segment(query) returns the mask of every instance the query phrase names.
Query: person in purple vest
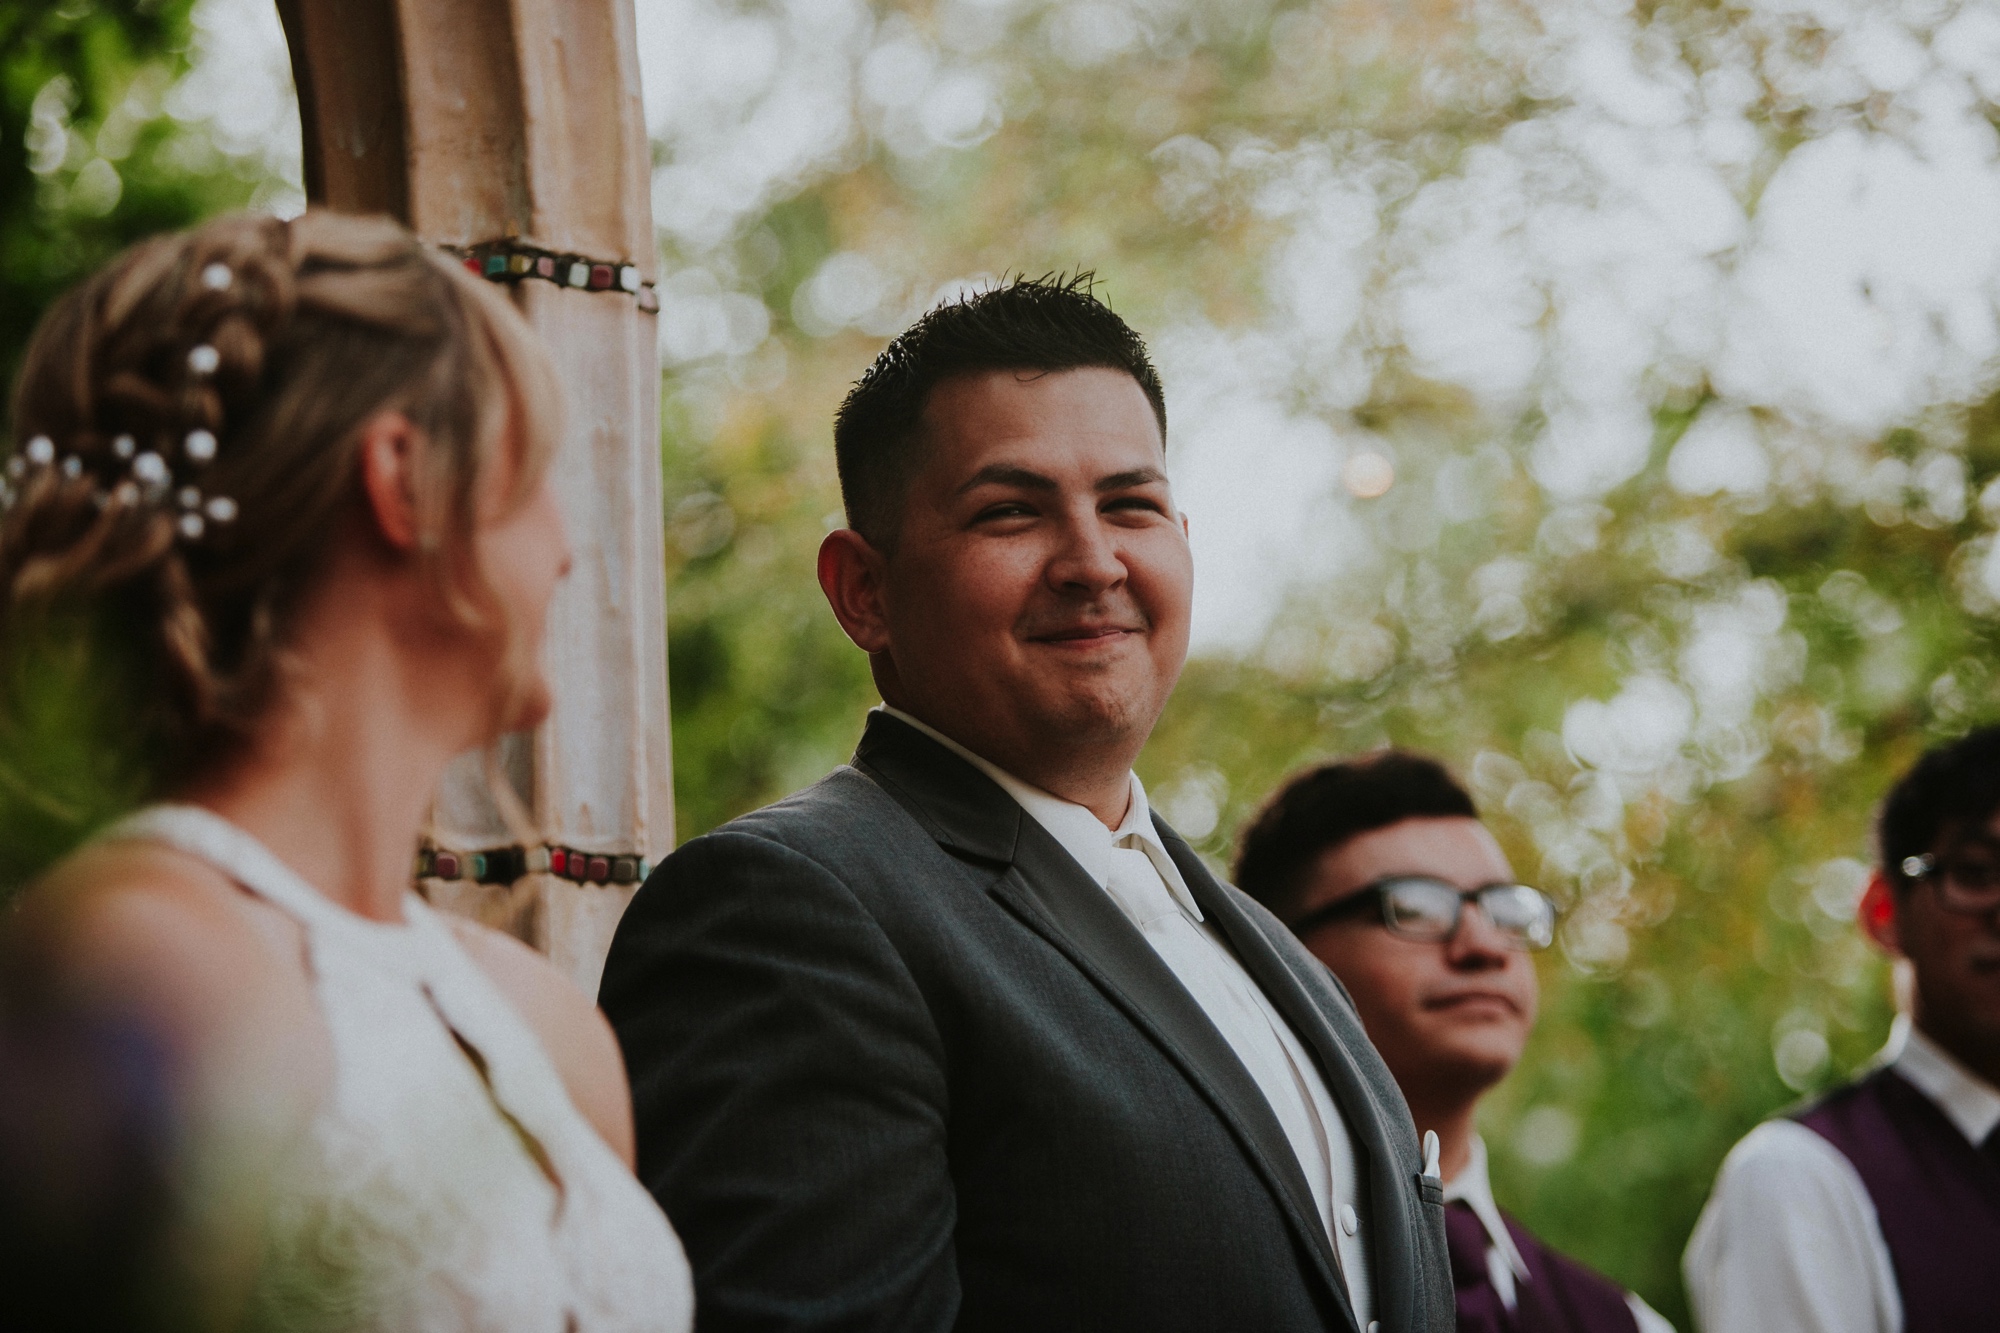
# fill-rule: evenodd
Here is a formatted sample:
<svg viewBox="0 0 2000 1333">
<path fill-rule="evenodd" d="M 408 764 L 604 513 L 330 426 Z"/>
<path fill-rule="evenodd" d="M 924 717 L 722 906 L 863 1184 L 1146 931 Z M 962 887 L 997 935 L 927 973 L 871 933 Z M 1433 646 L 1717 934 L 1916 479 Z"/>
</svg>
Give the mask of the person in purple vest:
<svg viewBox="0 0 2000 1333">
<path fill-rule="evenodd" d="M 1908 963 L 1908 1012 L 1895 1021 L 1888 1044 L 1868 1072 L 1814 1103 L 1758 1126 L 1730 1152 L 1688 1246 L 1683 1270 L 1704 1333 L 1948 1333 L 2000 1329 L 2000 727 L 1993 726 L 1931 751 L 1888 793 L 1877 824 L 1880 864 L 1860 902 L 1860 925 L 1883 949 Z"/>
<path fill-rule="evenodd" d="M 1553 939 L 1554 908 L 1545 894 L 1516 882 L 1505 854 L 1479 817 L 1472 799 L 1437 761 L 1405 752 L 1385 751 L 1364 759 L 1328 764 L 1298 775 L 1272 797 L 1244 835 L 1235 871 L 1236 884 L 1279 917 L 1351 992 L 1356 1009 L 1411 1108 L 1418 1130 L 1437 1133 L 1459 1333 L 1673 1333 L 1672 1326 L 1635 1295 L 1546 1245 L 1498 1208 L 1490 1187 L 1485 1146 L 1474 1127 L 1477 1104 L 1518 1063 L 1535 1019 L 1539 986 L 1529 955 Z"/>
</svg>

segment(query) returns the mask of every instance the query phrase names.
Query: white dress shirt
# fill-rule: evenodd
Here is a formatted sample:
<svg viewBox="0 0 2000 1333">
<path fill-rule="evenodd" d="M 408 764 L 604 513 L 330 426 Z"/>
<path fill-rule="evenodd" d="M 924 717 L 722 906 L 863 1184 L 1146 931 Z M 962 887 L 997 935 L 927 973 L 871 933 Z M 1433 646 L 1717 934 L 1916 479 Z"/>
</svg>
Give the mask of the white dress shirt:
<svg viewBox="0 0 2000 1333">
<path fill-rule="evenodd" d="M 1481 1136 L 1473 1135 L 1468 1163 L 1444 1185 L 1445 1203 L 1464 1202 L 1480 1222 L 1489 1240 L 1486 1261 L 1489 1279 L 1506 1309 L 1513 1312 L 1517 1304 L 1519 1284 L 1531 1281 L 1529 1270 L 1506 1226 L 1492 1194 L 1486 1147 Z M 1671 1323 L 1629 1290 L 1625 1298 L 1641 1333 L 1676 1333 Z"/>
<path fill-rule="evenodd" d="M 1696 1318 L 1704 1333 L 1902 1333 L 1903 1311 L 1889 1251 L 1867 1188 L 1847 1158 L 1811 1128 L 1778 1118 L 1758 1126 L 1730 1151 L 1684 1255 L 1684 1272 Z M 1981 1144 L 2000 1124 L 2000 1095 L 1900 1016 L 1879 1059 L 1935 1103 L 1972 1144 Z"/>
<path fill-rule="evenodd" d="M 1020 781 L 913 716 L 885 704 L 880 709 L 939 742 L 992 778 L 1108 893 L 1212 1021 L 1263 1094 L 1289 1140 L 1340 1263 L 1356 1318 L 1364 1330 L 1373 1324 L 1371 1270 L 1357 1188 L 1356 1158 L 1349 1131 L 1310 1054 L 1287 1022 L 1246 971 L 1212 923 L 1208 923 L 1154 829 L 1144 788 L 1135 773 L 1130 778 L 1131 800 L 1123 822 L 1112 831 L 1088 809 Z"/>
</svg>

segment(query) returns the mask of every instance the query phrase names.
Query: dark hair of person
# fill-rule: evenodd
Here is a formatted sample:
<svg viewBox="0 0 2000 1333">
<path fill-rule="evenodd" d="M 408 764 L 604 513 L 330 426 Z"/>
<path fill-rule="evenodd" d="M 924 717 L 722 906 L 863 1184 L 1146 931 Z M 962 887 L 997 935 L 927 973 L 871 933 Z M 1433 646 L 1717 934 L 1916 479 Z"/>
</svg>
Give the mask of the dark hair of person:
<svg viewBox="0 0 2000 1333">
<path fill-rule="evenodd" d="M 1878 816 L 1877 838 L 1883 872 L 1892 885 L 1907 887 L 1910 882 L 1899 869 L 1907 857 L 1932 853 L 1948 838 L 1979 829 L 2000 809 L 2000 726 L 1985 727 L 1929 751 L 1889 791 Z"/>
<path fill-rule="evenodd" d="M 921 444 L 921 417 L 929 396 L 940 383 L 958 376 L 1008 370 L 1050 372 L 1101 367 L 1131 374 L 1145 394 L 1165 439 L 1166 415 L 1162 385 L 1141 338 L 1095 293 L 1095 274 L 1084 273 L 1020 278 L 933 308 L 886 347 L 847 395 L 835 417 L 835 453 L 848 525 L 879 550 L 892 553 L 900 528 L 902 504 Z"/>
<path fill-rule="evenodd" d="M 1415 817 L 1479 817 L 1472 798 L 1437 760 L 1405 751 L 1387 750 L 1360 759 L 1324 764 L 1292 778 L 1270 798 L 1242 836 L 1234 873 L 1235 884 L 1282 919 L 1288 919 L 1305 888 L 1306 873 L 1322 855 L 1360 835 Z"/>
</svg>

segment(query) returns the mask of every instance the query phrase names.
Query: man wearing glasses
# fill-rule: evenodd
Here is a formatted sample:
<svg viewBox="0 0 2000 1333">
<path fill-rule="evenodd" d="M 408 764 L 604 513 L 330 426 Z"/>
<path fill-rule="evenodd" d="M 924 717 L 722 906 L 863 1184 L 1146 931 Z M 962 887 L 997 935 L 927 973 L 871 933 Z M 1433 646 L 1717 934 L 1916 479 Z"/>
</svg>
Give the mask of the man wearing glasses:
<svg viewBox="0 0 2000 1333">
<path fill-rule="evenodd" d="M 1348 988 L 1366 1029 L 1404 1093 L 1418 1128 L 1439 1135 L 1450 1259 L 1460 1333 L 1671 1333 L 1671 1326 L 1635 1296 L 1544 1244 L 1496 1208 L 1488 1177 L 1486 1150 L 1474 1127 L 1477 1102 L 1517 1064 L 1536 1016 L 1537 978 L 1528 954 L 1552 942 L 1556 911 L 1545 894 L 1515 882 L 1507 859 L 1466 793 L 1437 762 L 1389 750 L 1362 760 L 1325 765 L 1295 778 L 1272 798 L 1244 837 L 1235 873 L 1237 885 L 1277 915 Z"/>
<path fill-rule="evenodd" d="M 1929 752 L 1887 795 L 1877 824 L 1880 864 L 1860 902 L 1860 926 L 1880 947 L 1906 962 L 1907 1002 L 1880 1057 L 1856 1080 L 1751 1132 L 1729 1153 L 1683 1263 L 1695 1311 L 1707 1333 L 1919 1333 L 2000 1328 L 2000 728 L 1987 728 Z"/>
</svg>

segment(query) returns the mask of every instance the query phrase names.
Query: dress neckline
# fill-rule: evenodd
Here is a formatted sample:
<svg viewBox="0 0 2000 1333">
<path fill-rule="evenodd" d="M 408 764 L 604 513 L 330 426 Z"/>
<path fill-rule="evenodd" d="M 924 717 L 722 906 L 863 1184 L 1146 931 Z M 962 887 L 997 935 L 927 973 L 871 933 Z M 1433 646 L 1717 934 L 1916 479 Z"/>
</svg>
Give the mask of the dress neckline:
<svg viewBox="0 0 2000 1333">
<path fill-rule="evenodd" d="M 329 925 L 337 929 L 354 930 L 389 942 L 413 937 L 419 932 L 422 902 L 414 893 L 406 892 L 402 901 L 403 921 L 391 922 L 365 916 L 328 897 L 249 832 L 208 807 L 185 803 L 160 803 L 142 809 L 116 822 L 99 837 L 99 841 L 139 840 L 157 842 L 208 863 L 247 890 L 310 925 Z"/>
</svg>

